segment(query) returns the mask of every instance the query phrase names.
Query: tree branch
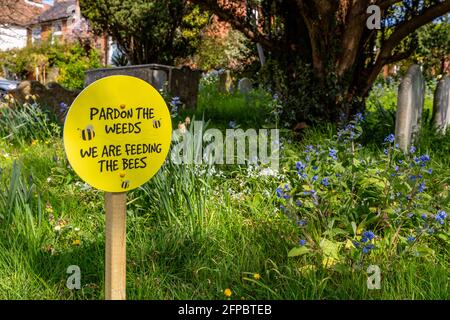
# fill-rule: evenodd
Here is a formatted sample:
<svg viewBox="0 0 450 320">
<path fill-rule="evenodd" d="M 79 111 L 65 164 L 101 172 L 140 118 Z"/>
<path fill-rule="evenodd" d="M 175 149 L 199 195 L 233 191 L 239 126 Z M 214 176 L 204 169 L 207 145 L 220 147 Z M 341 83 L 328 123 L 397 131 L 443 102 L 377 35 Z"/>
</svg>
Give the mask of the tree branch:
<svg viewBox="0 0 450 320">
<path fill-rule="evenodd" d="M 274 42 L 270 40 L 264 35 L 254 28 L 246 21 L 245 16 L 238 15 L 236 11 L 238 4 L 233 1 L 199 0 L 193 0 L 193 2 L 210 11 L 217 15 L 221 20 L 228 22 L 236 29 L 242 32 L 246 37 L 255 42 L 257 42 L 267 49 L 270 50 L 274 49 Z M 227 2 L 229 6 L 222 5 L 218 2 Z M 234 3 L 234 7 L 231 3 Z"/>
<path fill-rule="evenodd" d="M 450 11 L 450 0 L 446 0 L 438 4 L 432 6 L 425 10 L 419 15 L 398 25 L 394 30 L 390 37 L 386 41 L 381 48 L 375 63 L 371 69 L 365 86 L 362 93 L 366 95 L 384 65 L 388 63 L 392 57 L 392 51 L 402 40 L 422 26 L 428 23 Z"/>
</svg>

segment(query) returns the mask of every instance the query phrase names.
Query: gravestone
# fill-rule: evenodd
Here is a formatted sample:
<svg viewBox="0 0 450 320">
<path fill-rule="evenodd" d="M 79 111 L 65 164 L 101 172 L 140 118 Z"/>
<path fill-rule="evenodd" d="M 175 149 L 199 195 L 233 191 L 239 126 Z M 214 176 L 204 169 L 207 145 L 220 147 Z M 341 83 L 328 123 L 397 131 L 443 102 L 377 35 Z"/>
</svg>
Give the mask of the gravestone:
<svg viewBox="0 0 450 320">
<path fill-rule="evenodd" d="M 410 147 L 415 135 L 419 130 L 424 103 L 425 85 L 420 66 L 416 65 L 412 65 L 408 70 L 401 82 L 398 92 L 397 110 L 396 119 L 395 132 L 396 142 L 402 150 L 406 152 Z"/>
<path fill-rule="evenodd" d="M 138 65 L 121 67 L 107 68 L 88 70 L 85 74 L 85 86 L 87 86 L 95 81 L 108 76 L 117 75 L 125 75 L 137 77 L 149 83 L 159 91 L 162 91 L 170 95 L 179 97 L 182 103 L 188 108 L 195 107 L 197 102 L 198 90 L 201 74 L 201 70 L 192 70 L 187 67 L 177 68 L 177 67 L 155 64 L 149 64 L 145 65 Z"/>
<path fill-rule="evenodd" d="M 243 78 L 239 80 L 238 85 L 238 89 L 240 93 L 245 95 L 249 93 L 252 90 L 253 86 L 252 81 L 248 78 Z"/>
<path fill-rule="evenodd" d="M 233 90 L 233 82 L 231 74 L 232 73 L 228 70 L 226 70 L 219 74 L 219 76 L 218 91 L 222 93 L 231 93 Z"/>
<path fill-rule="evenodd" d="M 434 97 L 433 112 L 433 122 L 436 128 L 445 132 L 448 126 L 450 126 L 450 76 L 444 76 L 438 83 L 435 93 Z"/>
</svg>

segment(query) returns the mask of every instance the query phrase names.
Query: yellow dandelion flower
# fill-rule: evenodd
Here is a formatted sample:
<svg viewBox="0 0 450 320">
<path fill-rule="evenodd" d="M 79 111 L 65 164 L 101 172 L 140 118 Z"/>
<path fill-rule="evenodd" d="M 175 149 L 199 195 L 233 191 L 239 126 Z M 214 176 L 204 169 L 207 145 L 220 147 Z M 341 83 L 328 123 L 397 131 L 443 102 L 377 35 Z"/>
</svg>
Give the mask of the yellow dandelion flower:
<svg viewBox="0 0 450 320">
<path fill-rule="evenodd" d="M 254 275 L 253 273 L 253 278 L 256 280 L 260 280 L 261 278 L 260 274 L 259 273 L 255 273 Z"/>
<path fill-rule="evenodd" d="M 81 241 L 78 239 L 77 239 L 73 241 L 72 244 L 78 246 L 80 245 Z"/>
<path fill-rule="evenodd" d="M 224 290 L 224 294 L 226 297 L 230 297 L 232 294 L 232 293 L 231 289 L 227 288 Z"/>
<path fill-rule="evenodd" d="M 38 144 L 38 140 L 33 140 L 31 144 L 32 146 L 33 144 L 33 146 Z"/>
</svg>

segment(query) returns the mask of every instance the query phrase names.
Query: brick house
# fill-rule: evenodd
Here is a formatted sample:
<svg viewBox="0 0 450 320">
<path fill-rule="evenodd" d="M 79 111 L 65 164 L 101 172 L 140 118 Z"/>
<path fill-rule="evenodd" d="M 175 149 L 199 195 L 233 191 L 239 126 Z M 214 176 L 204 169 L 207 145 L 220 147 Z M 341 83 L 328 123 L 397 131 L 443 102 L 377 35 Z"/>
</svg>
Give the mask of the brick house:
<svg viewBox="0 0 450 320">
<path fill-rule="evenodd" d="M 27 44 L 27 39 L 28 27 L 31 21 L 51 7 L 41 2 L 43 0 L 0 0 L 0 51 L 2 51 L 17 48 L 24 48 Z"/>
<path fill-rule="evenodd" d="M 103 64 L 107 65 L 111 60 L 113 44 L 111 38 L 107 36 L 97 36 L 92 33 L 87 20 L 82 17 L 78 0 L 55 0 L 50 4 L 41 0 L 0 0 L 0 51 L 16 48 L 20 49 L 26 46 L 36 44 L 43 41 L 58 42 L 78 42 L 87 48 L 95 47 L 101 54 Z"/>
<path fill-rule="evenodd" d="M 43 41 L 60 42 L 78 42 L 87 47 L 94 47 L 100 51 L 102 57 L 102 61 L 104 65 L 109 63 L 111 56 L 111 38 L 105 35 L 100 37 L 96 36 L 92 33 L 87 20 L 82 17 L 78 0 L 55 0 L 53 4 L 32 20 L 28 27 L 27 42 L 29 45 Z"/>
</svg>

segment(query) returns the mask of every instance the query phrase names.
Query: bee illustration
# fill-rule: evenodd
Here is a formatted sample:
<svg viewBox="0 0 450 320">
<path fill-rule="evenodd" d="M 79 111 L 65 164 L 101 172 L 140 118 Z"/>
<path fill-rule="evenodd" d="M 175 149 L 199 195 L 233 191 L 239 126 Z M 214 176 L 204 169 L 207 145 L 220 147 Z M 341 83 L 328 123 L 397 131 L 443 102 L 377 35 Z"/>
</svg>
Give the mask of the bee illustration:
<svg viewBox="0 0 450 320">
<path fill-rule="evenodd" d="M 94 129 L 92 125 L 90 125 L 86 127 L 87 128 L 81 131 L 82 139 L 85 141 L 89 141 L 93 139 L 94 139 L 95 135 Z"/>
<path fill-rule="evenodd" d="M 128 189 L 129 187 L 130 181 L 128 180 L 126 180 L 122 182 L 121 187 L 124 189 Z"/>
<path fill-rule="evenodd" d="M 161 127 L 161 121 L 159 120 L 153 120 L 153 127 L 156 129 Z"/>
</svg>

